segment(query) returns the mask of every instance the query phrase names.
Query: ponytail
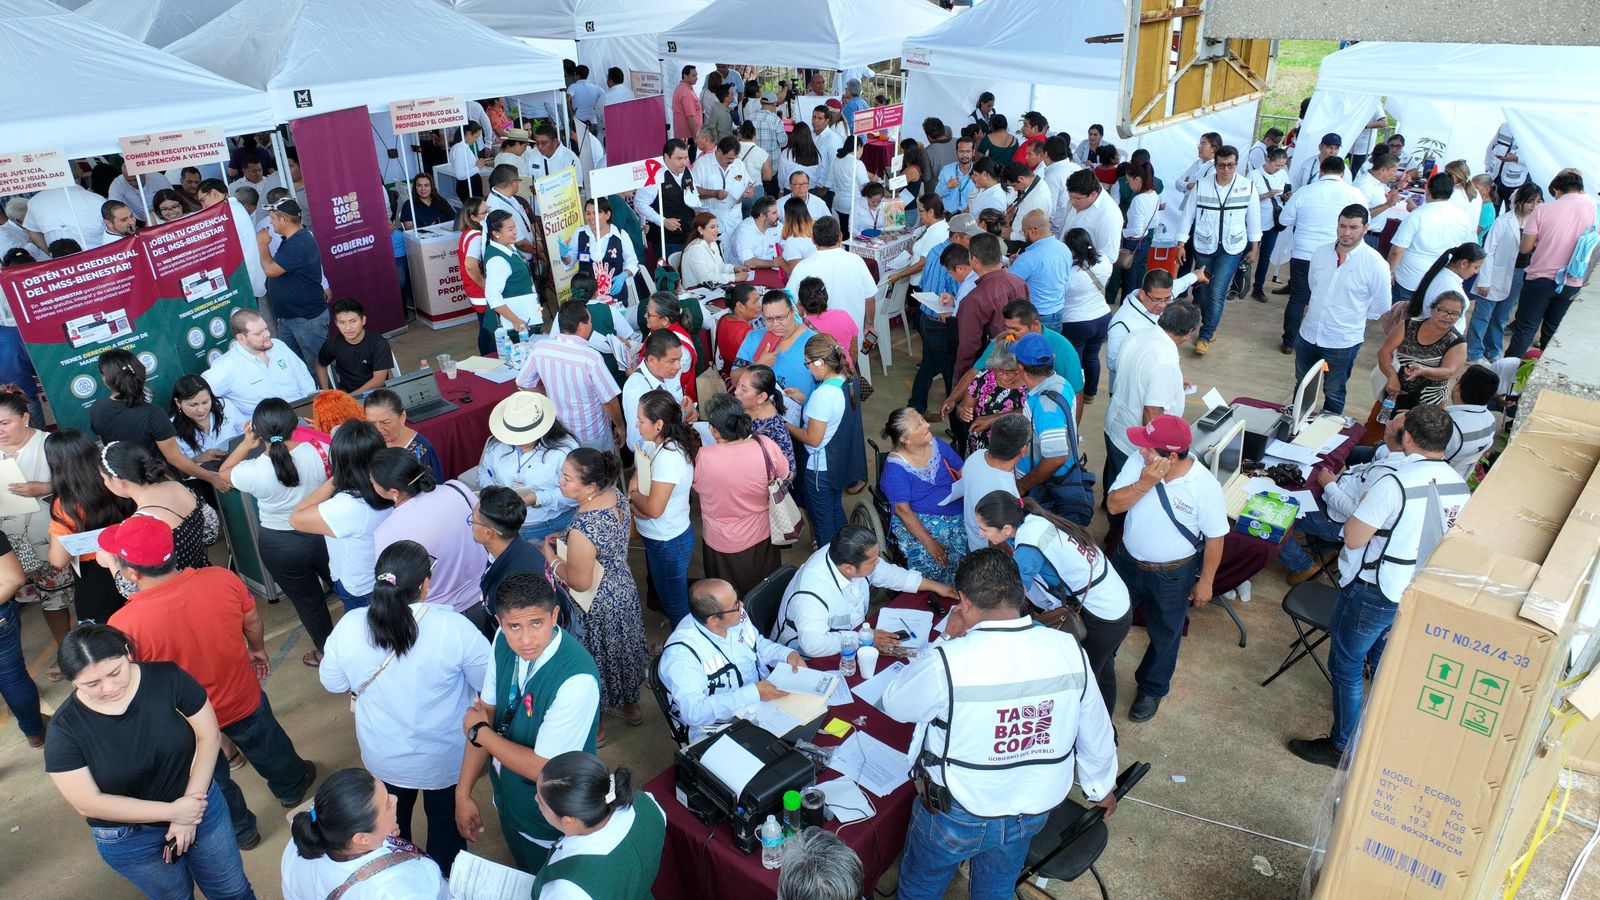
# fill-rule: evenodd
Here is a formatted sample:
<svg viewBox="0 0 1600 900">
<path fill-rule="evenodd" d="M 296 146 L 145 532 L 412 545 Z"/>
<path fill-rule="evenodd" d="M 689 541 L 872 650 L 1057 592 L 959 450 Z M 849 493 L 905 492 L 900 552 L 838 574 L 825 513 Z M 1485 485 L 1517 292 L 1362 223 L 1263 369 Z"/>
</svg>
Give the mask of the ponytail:
<svg viewBox="0 0 1600 900">
<path fill-rule="evenodd" d="M 590 828 L 600 825 L 615 811 L 631 806 L 634 802 L 631 770 L 624 766 L 611 773 L 597 756 L 581 751 L 570 751 L 558 755 L 547 762 L 539 778 L 539 792 L 545 803 L 558 817 L 573 817 Z"/>
<path fill-rule="evenodd" d="M 377 823 L 376 792 L 377 781 L 371 773 L 361 768 L 347 768 L 331 774 L 316 792 L 312 806 L 294 816 L 291 822 L 291 838 L 299 855 L 306 859 L 316 859 L 346 850 L 355 834 L 374 831 Z"/>
<path fill-rule="evenodd" d="M 252 429 L 258 438 L 266 443 L 266 454 L 272 465 L 275 477 L 285 487 L 298 487 L 301 483 L 300 475 L 293 462 L 287 441 L 291 440 L 298 422 L 291 406 L 280 398 L 269 398 L 262 401 L 255 409 L 251 422 Z"/>
<path fill-rule="evenodd" d="M 855 387 L 856 373 L 844 349 L 833 336 L 825 333 L 819 333 L 808 339 L 804 349 L 804 355 L 808 362 L 820 360 L 828 367 L 845 379 L 845 396 L 850 407 L 855 408 L 859 403 Z"/>
<path fill-rule="evenodd" d="M 112 441 L 104 446 L 100 453 L 102 470 L 109 475 L 143 487 L 172 480 L 172 473 L 164 459 L 154 455 L 141 444 L 129 441 Z"/>
<path fill-rule="evenodd" d="M 382 650 L 391 651 L 397 656 L 403 656 L 417 643 L 418 625 L 409 608 L 410 604 L 424 599 L 423 584 L 431 576 L 431 561 L 427 550 L 419 543 L 409 540 L 400 540 L 386 547 L 376 560 L 374 586 L 366 621 L 374 645 Z"/>
</svg>

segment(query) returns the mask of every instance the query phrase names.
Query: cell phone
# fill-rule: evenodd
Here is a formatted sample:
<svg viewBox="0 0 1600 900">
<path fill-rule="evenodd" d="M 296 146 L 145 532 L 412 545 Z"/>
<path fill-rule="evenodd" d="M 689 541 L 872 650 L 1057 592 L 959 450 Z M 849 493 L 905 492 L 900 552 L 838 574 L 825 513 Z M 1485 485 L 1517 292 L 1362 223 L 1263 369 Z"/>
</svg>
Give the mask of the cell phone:
<svg viewBox="0 0 1600 900">
<path fill-rule="evenodd" d="M 165 864 L 174 864 L 180 854 L 176 851 L 177 842 L 175 837 L 170 836 L 166 838 L 163 849 L 163 860 Z"/>
<path fill-rule="evenodd" d="M 908 639 L 911 637 L 911 633 L 907 630 L 902 629 L 891 633 L 897 639 L 903 641 Z"/>
</svg>

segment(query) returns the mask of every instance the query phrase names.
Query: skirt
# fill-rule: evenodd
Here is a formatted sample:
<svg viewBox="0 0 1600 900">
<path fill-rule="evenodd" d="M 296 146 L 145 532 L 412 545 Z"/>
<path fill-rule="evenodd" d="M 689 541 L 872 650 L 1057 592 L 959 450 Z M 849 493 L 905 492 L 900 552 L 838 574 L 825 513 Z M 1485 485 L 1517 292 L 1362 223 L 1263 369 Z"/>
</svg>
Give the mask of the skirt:
<svg viewBox="0 0 1600 900">
<path fill-rule="evenodd" d="M 891 531 L 906 559 L 906 568 L 919 573 L 925 578 L 948 585 L 953 583 L 956 566 L 967 553 L 967 533 L 962 515 L 920 515 L 919 519 L 933 539 L 945 548 L 947 563 L 941 567 L 928 551 L 906 527 L 897 515 L 892 518 Z"/>
<path fill-rule="evenodd" d="M 715 550 L 703 543 L 702 560 L 705 577 L 725 580 L 733 586 L 736 596 L 743 598 L 765 578 L 782 565 L 782 550 L 768 540 L 763 540 L 743 550 L 726 553 Z"/>
</svg>

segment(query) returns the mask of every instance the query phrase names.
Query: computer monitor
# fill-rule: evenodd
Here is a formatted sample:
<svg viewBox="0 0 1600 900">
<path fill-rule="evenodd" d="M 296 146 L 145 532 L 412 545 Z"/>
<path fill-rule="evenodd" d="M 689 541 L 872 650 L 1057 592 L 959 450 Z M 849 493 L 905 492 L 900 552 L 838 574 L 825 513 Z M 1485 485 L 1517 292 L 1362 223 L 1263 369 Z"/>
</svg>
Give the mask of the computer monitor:
<svg viewBox="0 0 1600 900">
<path fill-rule="evenodd" d="M 1241 471 L 1245 457 L 1246 423 L 1241 421 L 1234 424 L 1225 431 L 1209 451 L 1209 466 L 1219 484 L 1224 485 Z"/>
<path fill-rule="evenodd" d="M 1317 417 L 1320 406 L 1320 400 L 1323 390 L 1323 381 L 1329 365 L 1324 361 L 1318 360 L 1307 372 L 1298 384 L 1292 399 L 1288 422 L 1290 439 L 1296 436 Z"/>
</svg>

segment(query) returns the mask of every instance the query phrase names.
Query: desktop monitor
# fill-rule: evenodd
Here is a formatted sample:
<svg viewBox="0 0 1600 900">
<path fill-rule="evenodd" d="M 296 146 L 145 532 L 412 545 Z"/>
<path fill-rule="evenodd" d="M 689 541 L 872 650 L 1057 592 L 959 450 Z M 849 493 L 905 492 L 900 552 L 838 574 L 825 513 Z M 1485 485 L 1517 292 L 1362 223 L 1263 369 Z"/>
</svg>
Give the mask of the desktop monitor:
<svg viewBox="0 0 1600 900">
<path fill-rule="evenodd" d="M 1225 486 L 1231 478 L 1240 473 L 1245 457 L 1246 423 L 1240 421 L 1227 429 L 1209 451 L 1209 466 L 1218 483 Z"/>
<path fill-rule="evenodd" d="M 1292 404 L 1289 410 L 1288 429 L 1290 438 L 1296 436 L 1317 417 L 1320 407 L 1320 400 L 1323 390 L 1323 381 L 1329 365 L 1324 361 L 1318 360 L 1307 372 L 1298 384 L 1292 399 Z"/>
</svg>

